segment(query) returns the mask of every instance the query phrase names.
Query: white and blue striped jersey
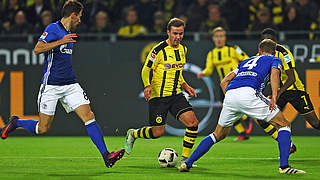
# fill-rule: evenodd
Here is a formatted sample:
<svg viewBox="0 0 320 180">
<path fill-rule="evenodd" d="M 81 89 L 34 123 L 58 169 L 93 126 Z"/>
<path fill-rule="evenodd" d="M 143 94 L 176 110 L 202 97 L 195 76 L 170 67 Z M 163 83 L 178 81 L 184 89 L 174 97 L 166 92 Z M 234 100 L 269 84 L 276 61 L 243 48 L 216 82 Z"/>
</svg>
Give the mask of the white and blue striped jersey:
<svg viewBox="0 0 320 180">
<path fill-rule="evenodd" d="M 76 83 L 76 79 L 74 71 L 72 67 L 72 53 L 73 43 L 68 43 L 59 46 L 45 53 L 45 64 L 44 75 L 42 79 L 42 84 L 55 85 L 67 85 Z M 66 35 L 71 33 L 71 31 L 67 31 L 64 27 L 60 21 L 58 21 L 47 26 L 44 32 L 38 40 L 48 43 L 56 41 L 62 39 Z"/>
<path fill-rule="evenodd" d="M 237 69 L 233 71 L 236 73 L 236 77 L 231 81 L 226 90 L 226 92 L 229 90 L 238 88 L 243 87 L 250 87 L 256 90 L 257 91 L 261 92 L 265 86 L 265 82 L 268 82 L 271 71 L 272 68 L 276 68 L 280 70 L 281 72 L 282 68 L 282 64 L 281 60 L 277 57 L 269 55 L 257 55 L 259 56 L 254 56 L 249 58 L 245 60 L 240 63 L 239 64 L 237 68 Z"/>
</svg>

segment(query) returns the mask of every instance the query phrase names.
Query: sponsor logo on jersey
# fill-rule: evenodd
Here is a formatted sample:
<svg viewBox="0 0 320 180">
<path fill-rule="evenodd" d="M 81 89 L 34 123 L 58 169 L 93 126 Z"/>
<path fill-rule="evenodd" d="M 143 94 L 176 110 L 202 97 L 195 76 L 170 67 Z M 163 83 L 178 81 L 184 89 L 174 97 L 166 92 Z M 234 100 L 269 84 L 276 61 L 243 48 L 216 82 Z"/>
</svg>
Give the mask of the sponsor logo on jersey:
<svg viewBox="0 0 320 180">
<path fill-rule="evenodd" d="M 60 52 L 66 54 L 72 54 L 73 50 L 71 49 L 67 49 L 66 46 L 67 48 L 67 44 L 63 44 L 65 45 L 61 45 L 60 48 Z"/>
<path fill-rule="evenodd" d="M 154 62 L 156 58 L 156 54 L 155 53 L 151 53 L 151 54 L 149 58 L 150 61 Z"/>
<path fill-rule="evenodd" d="M 48 34 L 49 33 L 45 32 L 41 35 L 40 39 L 45 39 Z"/>
<path fill-rule="evenodd" d="M 164 68 L 166 69 L 170 69 L 171 68 L 171 64 L 170 63 L 166 63 L 165 65 L 164 63 Z"/>
<path fill-rule="evenodd" d="M 286 63 L 288 63 L 292 61 L 292 60 L 289 54 L 288 54 L 284 56 L 284 59 Z"/>
<path fill-rule="evenodd" d="M 248 71 L 243 71 L 245 72 L 241 72 L 236 75 L 238 76 L 257 76 L 257 73 L 256 72 Z"/>
</svg>

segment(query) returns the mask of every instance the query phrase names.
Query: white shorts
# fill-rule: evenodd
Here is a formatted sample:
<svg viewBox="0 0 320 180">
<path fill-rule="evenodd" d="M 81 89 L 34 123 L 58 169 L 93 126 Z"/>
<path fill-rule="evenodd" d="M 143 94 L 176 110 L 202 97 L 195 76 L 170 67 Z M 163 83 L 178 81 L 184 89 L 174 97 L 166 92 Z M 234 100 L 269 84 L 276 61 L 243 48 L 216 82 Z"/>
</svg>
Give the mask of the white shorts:
<svg viewBox="0 0 320 180">
<path fill-rule="evenodd" d="M 41 84 L 40 89 L 38 96 L 38 109 L 40 113 L 43 113 L 49 115 L 54 115 L 55 113 L 56 107 L 58 100 L 59 100 L 66 111 L 68 113 L 75 110 L 75 109 L 81 105 L 87 104 L 91 104 L 86 94 L 78 83 L 74 83 L 76 84 L 64 85 L 60 86 L 56 85 L 45 85 Z"/>
<path fill-rule="evenodd" d="M 224 127 L 228 127 L 232 126 L 235 121 L 239 119 L 245 114 L 252 118 L 256 118 L 258 120 L 263 120 L 269 122 L 279 111 L 277 105 L 272 112 L 269 109 L 269 100 L 263 94 L 256 91 L 250 87 L 242 87 L 240 88 L 234 89 L 227 91 L 223 104 L 223 107 L 219 119 L 218 124 Z"/>
</svg>

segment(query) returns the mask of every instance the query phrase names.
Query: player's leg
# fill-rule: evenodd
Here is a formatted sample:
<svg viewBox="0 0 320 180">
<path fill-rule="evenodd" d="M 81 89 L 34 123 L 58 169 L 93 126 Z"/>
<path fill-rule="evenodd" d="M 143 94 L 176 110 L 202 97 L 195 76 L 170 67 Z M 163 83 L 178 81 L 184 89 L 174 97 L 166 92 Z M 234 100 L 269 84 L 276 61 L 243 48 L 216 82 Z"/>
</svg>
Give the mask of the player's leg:
<svg viewBox="0 0 320 180">
<path fill-rule="evenodd" d="M 162 98 L 156 98 L 152 99 L 148 102 L 149 108 L 149 122 L 150 126 L 146 126 L 141 128 L 135 129 L 129 129 L 127 132 L 126 140 L 125 145 L 125 149 L 127 154 L 131 154 L 135 140 L 139 138 L 146 139 L 155 139 L 163 135 L 165 130 L 166 119 L 168 110 L 168 108 L 170 105 L 170 101 L 171 97 L 164 97 Z"/>
<path fill-rule="evenodd" d="M 290 101 L 290 102 L 297 111 L 302 114 L 307 122 L 314 128 L 318 130 L 320 130 L 320 121 L 315 112 L 314 113 L 314 108 L 308 93 L 307 93 L 304 91 L 294 91 L 291 93 L 295 93 L 295 98 Z"/>
<path fill-rule="evenodd" d="M 180 164 L 181 163 L 183 162 L 190 156 L 192 148 L 195 142 L 196 138 L 198 134 L 198 123 L 199 123 L 193 111 L 192 107 L 185 97 L 182 93 L 180 93 L 172 98 L 172 102 L 173 102 L 169 109 L 170 113 L 178 120 L 182 122 L 186 127 L 186 131 L 183 140 L 183 146 L 181 158 Z"/>
<path fill-rule="evenodd" d="M 290 152 L 291 138 L 291 133 L 290 122 L 287 120 L 286 119 L 280 111 L 270 120 L 270 123 L 277 127 L 278 129 L 278 144 L 280 155 L 280 165 L 279 172 L 282 173 L 305 173 L 305 171 L 300 170 L 292 168 L 289 166 L 289 162 L 288 161 Z"/>
<path fill-rule="evenodd" d="M 188 172 L 192 166 L 194 162 L 201 158 L 203 155 L 207 153 L 212 146 L 225 138 L 228 134 L 232 128 L 232 126 L 228 127 L 224 127 L 218 124 L 214 132 L 203 139 L 192 154 L 191 155 L 186 161 L 186 162 L 181 164 L 178 168 L 180 172 Z"/>
<path fill-rule="evenodd" d="M 179 116 L 178 117 L 181 122 L 186 126 L 186 130 L 183 141 L 183 147 L 182 151 L 181 162 L 183 162 L 187 159 L 188 159 L 191 153 L 191 151 L 193 147 L 198 134 L 198 121 L 193 111 L 190 110 L 183 113 Z"/>
<path fill-rule="evenodd" d="M 56 106 L 59 96 L 55 94 L 55 89 L 54 87 L 49 85 L 45 86 L 41 85 L 40 90 L 38 96 L 38 105 L 39 117 L 39 121 L 32 119 L 21 119 L 20 120 L 18 116 L 11 116 L 7 125 L 2 129 L 1 133 L 1 137 L 2 139 L 6 139 L 12 131 L 13 132 L 16 128 L 21 127 L 33 134 L 41 134 L 45 133 L 50 129 L 53 119 L 55 111 Z"/>
<path fill-rule="evenodd" d="M 242 118 L 238 120 L 234 123 L 234 129 L 238 132 L 240 136 L 233 140 L 237 141 L 241 141 L 250 139 L 249 138 L 249 136 L 246 132 L 246 129 L 242 123 Z"/>
</svg>

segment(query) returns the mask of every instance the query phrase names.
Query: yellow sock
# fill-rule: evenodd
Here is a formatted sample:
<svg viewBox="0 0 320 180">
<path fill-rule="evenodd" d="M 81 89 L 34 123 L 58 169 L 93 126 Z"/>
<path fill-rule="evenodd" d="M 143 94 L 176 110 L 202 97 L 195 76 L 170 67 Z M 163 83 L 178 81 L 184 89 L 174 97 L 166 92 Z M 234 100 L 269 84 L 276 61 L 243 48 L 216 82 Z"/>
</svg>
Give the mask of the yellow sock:
<svg viewBox="0 0 320 180">
<path fill-rule="evenodd" d="M 151 139 L 155 139 L 155 137 L 153 135 L 152 131 L 152 127 L 144 127 L 142 128 L 136 129 L 134 132 L 134 137 L 137 138 Z"/>
<path fill-rule="evenodd" d="M 198 132 L 198 127 L 188 127 L 187 129 L 186 127 L 186 132 L 184 138 L 183 144 L 182 155 L 183 157 L 188 158 L 190 156 L 192 148 L 195 142 Z"/>
</svg>

